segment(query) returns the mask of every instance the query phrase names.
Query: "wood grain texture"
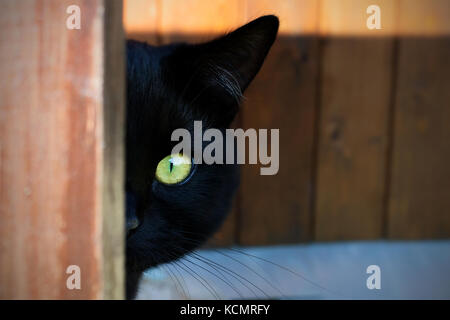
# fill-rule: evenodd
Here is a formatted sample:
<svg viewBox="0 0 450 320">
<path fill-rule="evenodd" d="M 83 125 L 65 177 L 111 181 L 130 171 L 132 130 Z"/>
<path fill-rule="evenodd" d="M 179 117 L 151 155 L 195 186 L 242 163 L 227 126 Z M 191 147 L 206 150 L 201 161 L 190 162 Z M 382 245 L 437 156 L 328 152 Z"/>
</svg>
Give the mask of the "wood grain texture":
<svg viewBox="0 0 450 320">
<path fill-rule="evenodd" d="M 239 224 L 239 243 L 243 245 L 258 245 L 282 243 L 291 243 L 310 240 L 311 206 L 312 192 L 311 188 L 312 158 L 313 147 L 318 63 L 317 38 L 292 34 L 280 34 L 269 54 L 261 70 L 245 94 L 246 98 L 242 113 L 243 129 L 252 128 L 280 129 L 279 172 L 273 176 L 261 176 L 259 165 L 246 165 L 242 168 L 241 191 L 241 214 Z M 273 3 L 249 1 L 247 10 L 249 18 L 269 11 L 279 16 L 285 28 L 298 28 L 299 33 L 302 28 L 294 14 L 311 15 L 305 24 L 317 14 L 312 5 L 308 12 L 301 10 L 305 2 L 294 1 L 279 8 Z"/>
<path fill-rule="evenodd" d="M 167 34 L 189 34 L 187 35 L 198 34 L 215 35 L 225 33 L 239 27 L 245 19 L 245 1 L 239 0 L 192 0 L 188 1 L 168 0 L 163 0 L 161 4 L 161 17 L 160 30 Z"/>
<path fill-rule="evenodd" d="M 450 129 L 449 123 L 450 115 L 450 63 L 448 58 L 450 54 L 450 37 L 438 39 L 401 39 L 399 46 L 398 83 L 395 104 L 393 152 L 392 158 L 391 191 L 389 203 L 388 237 L 394 239 L 447 238 L 450 234 Z"/>
<path fill-rule="evenodd" d="M 312 0 L 293 0 L 283 1 L 261 0 L 246 0 L 246 15 L 248 22 L 263 15 L 274 14 L 280 19 L 279 34 L 284 36 L 307 35 L 313 35 L 317 33 L 318 21 L 318 10 L 320 6 L 320 1 Z"/>
<path fill-rule="evenodd" d="M 161 31 L 160 20 L 161 22 L 161 8 L 162 0 L 124 0 L 123 3 L 124 10 L 123 21 L 124 28 L 127 34 L 127 38 L 147 42 L 154 45 L 159 44 L 160 40 L 159 35 Z"/>
<path fill-rule="evenodd" d="M 382 236 L 383 220 L 383 201 L 385 181 L 386 158 L 391 78 L 392 40 L 380 39 L 325 39 L 323 46 L 323 57 L 321 99 L 321 113 L 317 170 L 317 181 L 315 227 L 315 239 L 320 240 L 374 239 Z"/>
<path fill-rule="evenodd" d="M 448 123 L 450 116 L 450 63 L 448 58 L 450 54 L 450 20 L 442 18 L 443 11 L 448 10 L 448 2 L 444 1 L 427 2 L 426 9 L 421 1 L 402 2 L 399 24 L 404 28 L 411 25 L 412 17 L 425 16 L 424 30 L 433 36 L 426 37 L 416 36 L 403 37 L 399 40 L 398 77 L 395 99 L 393 150 L 392 158 L 391 191 L 388 210 L 388 236 L 392 239 L 448 238 L 450 234 L 450 146 L 450 127 Z M 418 31 L 411 29 L 414 34 Z"/>
<path fill-rule="evenodd" d="M 217 247 L 223 247 L 232 246 L 237 244 L 237 239 L 236 234 L 237 236 L 238 227 L 237 223 L 240 215 L 240 209 L 239 192 L 238 192 L 233 201 L 232 207 L 226 219 L 223 224 L 219 230 L 208 242 L 206 246 Z"/>
<path fill-rule="evenodd" d="M 0 5 L 0 26 L 4 32 L 0 32 L 0 71 L 4 80 L 0 87 L 0 160 L 0 246 L 0 297 L 7 299 L 97 299 L 107 297 L 104 293 L 104 268 L 102 231 L 104 227 L 102 209 L 103 174 L 104 102 L 103 92 L 104 74 L 104 38 L 105 4 L 103 0 L 65 1 L 30 1 L 2 1 Z M 66 25 L 66 7 L 74 4 L 80 6 L 82 13 L 81 30 L 67 30 Z M 78 265 L 81 270 L 81 290 L 68 290 L 66 286 L 66 268 L 70 265 Z M 123 239 L 119 230 L 114 236 L 116 240 Z M 120 293 L 113 297 L 121 298 Z"/>
<path fill-rule="evenodd" d="M 365 25 L 365 9 L 370 3 L 363 1 L 340 1 L 323 1 L 321 9 L 321 31 L 324 38 L 322 42 L 322 61 L 319 134 L 317 164 L 317 179 L 315 221 L 315 240 L 377 239 L 383 235 L 385 185 L 389 114 L 391 91 L 393 48 L 394 40 L 390 38 L 371 37 L 367 36 L 353 38 L 332 35 L 345 33 L 350 30 L 370 32 Z M 384 2 L 383 12 L 396 9 L 386 7 L 388 3 Z M 389 20 L 384 16 L 383 24 Z"/>
<path fill-rule="evenodd" d="M 245 1 L 239 0 L 218 0 L 214 1 L 204 0 L 193 0 L 185 2 L 181 2 L 174 0 L 167 0 L 162 3 L 161 12 L 161 22 L 159 32 L 161 39 L 161 43 L 165 44 L 175 42 L 185 42 L 196 43 L 205 42 L 234 30 L 245 23 Z M 192 14 L 185 14 L 189 12 Z"/>
<path fill-rule="evenodd" d="M 102 232 L 103 248 L 103 276 L 104 282 L 103 299 L 123 299 L 125 290 L 124 273 L 124 254 L 125 250 L 124 237 L 124 213 L 125 209 L 124 188 L 124 168 L 125 150 L 124 146 L 125 136 L 125 56 L 124 33 L 122 22 L 123 8 L 121 0 L 107 0 L 105 4 L 104 57 L 104 82 L 103 97 L 104 101 L 103 118 L 104 124 L 103 163 L 102 206 L 103 228 Z"/>
<path fill-rule="evenodd" d="M 450 5 L 450 1 L 444 0 L 429 0 L 425 1 L 421 0 L 396 0 L 398 9 L 396 24 L 396 34 L 400 36 L 416 36 L 429 37 L 450 35 L 450 25 L 449 21 Z"/>
</svg>

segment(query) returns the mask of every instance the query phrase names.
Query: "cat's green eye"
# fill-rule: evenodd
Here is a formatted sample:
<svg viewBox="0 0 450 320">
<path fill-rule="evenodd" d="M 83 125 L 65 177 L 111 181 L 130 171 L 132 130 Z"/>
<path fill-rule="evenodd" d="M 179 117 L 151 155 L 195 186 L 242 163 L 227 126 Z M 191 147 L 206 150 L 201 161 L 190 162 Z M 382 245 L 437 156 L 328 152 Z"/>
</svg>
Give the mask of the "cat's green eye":
<svg viewBox="0 0 450 320">
<path fill-rule="evenodd" d="M 189 158 L 181 154 L 174 154 L 166 157 L 159 162 L 156 171 L 155 175 L 157 180 L 162 183 L 170 185 L 177 184 L 183 182 L 190 175 L 192 167 L 192 160 Z"/>
</svg>

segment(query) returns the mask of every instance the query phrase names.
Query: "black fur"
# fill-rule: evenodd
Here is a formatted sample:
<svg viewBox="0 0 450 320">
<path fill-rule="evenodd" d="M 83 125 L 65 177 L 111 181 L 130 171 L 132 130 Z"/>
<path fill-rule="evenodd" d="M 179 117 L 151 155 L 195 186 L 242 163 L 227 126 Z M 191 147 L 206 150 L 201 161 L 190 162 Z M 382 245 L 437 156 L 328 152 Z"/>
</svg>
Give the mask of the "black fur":
<svg viewBox="0 0 450 320">
<path fill-rule="evenodd" d="M 127 235 L 126 251 L 127 285 L 127 299 L 135 296 L 139 279 L 144 270 L 176 259 L 191 251 L 206 241 L 220 226 L 230 207 L 232 198 L 238 184 L 238 171 L 236 165 L 197 165 L 194 174 L 186 184 L 175 186 L 168 186 L 155 181 L 154 175 L 158 162 L 170 153 L 176 142 L 171 142 L 171 133 L 178 128 L 186 128 L 192 132 L 194 120 L 203 120 L 203 130 L 214 127 L 222 130 L 228 127 L 237 113 L 242 93 L 259 70 L 276 36 L 279 20 L 273 16 L 264 16 L 225 36 L 208 43 L 196 45 L 180 44 L 157 47 L 134 41 L 127 41 L 127 117 L 126 140 L 126 200 L 127 221 L 137 218 L 140 224 Z"/>
</svg>

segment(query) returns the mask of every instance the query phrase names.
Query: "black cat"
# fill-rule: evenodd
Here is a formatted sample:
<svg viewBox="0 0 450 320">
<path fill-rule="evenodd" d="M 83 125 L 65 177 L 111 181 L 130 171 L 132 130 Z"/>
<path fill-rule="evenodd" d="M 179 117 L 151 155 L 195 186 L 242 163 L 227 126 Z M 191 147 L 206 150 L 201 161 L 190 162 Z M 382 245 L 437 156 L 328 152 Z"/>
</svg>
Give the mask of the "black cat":
<svg viewBox="0 0 450 320">
<path fill-rule="evenodd" d="M 274 16 L 264 16 L 222 37 L 207 43 L 194 45 L 179 44 L 157 47 L 134 41 L 127 41 L 127 117 L 126 140 L 126 204 L 127 226 L 126 257 L 126 294 L 129 299 L 135 297 L 140 276 L 148 268 L 180 258 L 206 241 L 220 226 L 229 210 L 232 198 L 238 184 L 238 171 L 235 165 L 186 164 L 178 167 L 170 156 L 172 148 L 177 142 L 171 142 L 171 133 L 178 128 L 193 130 L 194 120 L 201 120 L 204 128 L 217 128 L 223 130 L 229 126 L 238 111 L 241 95 L 259 70 L 276 37 L 280 21 Z"/>
</svg>

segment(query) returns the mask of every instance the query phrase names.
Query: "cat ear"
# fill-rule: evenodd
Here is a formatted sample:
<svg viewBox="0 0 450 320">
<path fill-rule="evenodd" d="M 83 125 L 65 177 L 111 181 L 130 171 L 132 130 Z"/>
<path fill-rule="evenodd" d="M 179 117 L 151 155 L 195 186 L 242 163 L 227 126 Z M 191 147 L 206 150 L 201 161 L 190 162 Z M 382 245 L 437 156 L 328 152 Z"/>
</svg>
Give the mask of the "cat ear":
<svg viewBox="0 0 450 320">
<path fill-rule="evenodd" d="M 194 45 L 180 45 L 170 59 L 170 63 L 176 75 L 174 81 L 179 84 L 184 98 L 192 106 L 195 116 L 203 119 L 212 126 L 225 127 L 231 123 L 238 111 L 240 101 L 243 93 L 260 69 L 277 35 L 279 24 L 278 18 L 272 15 L 261 17 L 224 36 L 206 43 Z"/>
<path fill-rule="evenodd" d="M 232 95 L 242 94 L 252 80 L 258 72 L 276 37 L 279 25 L 279 21 L 277 17 L 272 15 L 268 15 L 259 18 L 222 37 L 207 43 L 198 46 L 197 49 L 202 63 L 215 81 Z"/>
</svg>

